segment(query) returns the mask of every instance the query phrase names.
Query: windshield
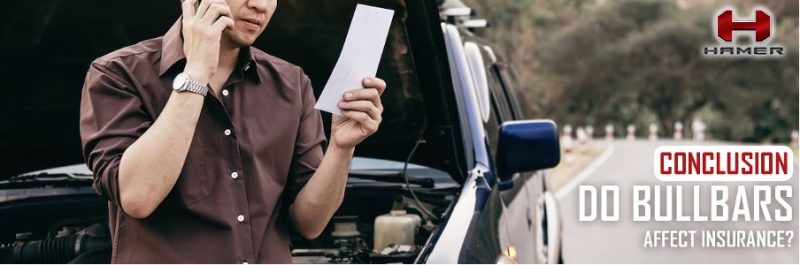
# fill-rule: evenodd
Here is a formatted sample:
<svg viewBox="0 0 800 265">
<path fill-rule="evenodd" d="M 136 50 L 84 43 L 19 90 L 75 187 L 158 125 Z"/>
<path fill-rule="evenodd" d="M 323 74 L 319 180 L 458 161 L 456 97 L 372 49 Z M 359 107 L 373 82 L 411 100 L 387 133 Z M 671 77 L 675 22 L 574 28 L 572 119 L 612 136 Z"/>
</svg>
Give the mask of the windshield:
<svg viewBox="0 0 800 265">
<path fill-rule="evenodd" d="M 4 96 L 0 97 L 0 116 L 4 122 L 0 132 L 0 146 L 6 155 L 0 166 L 0 176 L 10 176 L 36 170 L 72 164 L 82 163 L 78 125 L 80 94 L 86 71 L 90 62 L 100 56 L 127 45 L 162 35 L 177 19 L 180 13 L 178 1 L 148 0 L 122 1 L 88 0 L 70 1 L 45 0 L 41 1 L 11 1 L 0 13 L 0 55 L 3 60 L 0 70 L 4 84 Z M 267 29 L 254 46 L 302 67 L 311 79 L 318 97 L 338 58 L 357 1 L 282 1 Z M 395 16 L 377 76 L 386 80 L 389 86 L 382 98 L 385 109 L 383 122 L 379 131 L 359 146 L 355 155 L 384 158 L 400 161 L 404 160 L 424 126 L 427 118 L 410 50 L 409 40 L 403 21 L 406 15 L 404 4 L 394 1 L 371 1 L 367 4 L 394 9 Z M 329 136 L 330 115 L 324 114 L 326 132 Z"/>
</svg>

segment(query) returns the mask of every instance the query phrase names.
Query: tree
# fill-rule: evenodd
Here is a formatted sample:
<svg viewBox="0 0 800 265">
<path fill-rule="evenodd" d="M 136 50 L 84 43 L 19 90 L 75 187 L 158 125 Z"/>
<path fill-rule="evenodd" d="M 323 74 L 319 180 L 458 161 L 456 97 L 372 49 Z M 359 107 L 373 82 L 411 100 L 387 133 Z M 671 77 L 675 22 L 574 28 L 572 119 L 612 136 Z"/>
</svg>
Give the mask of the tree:
<svg viewBox="0 0 800 265">
<path fill-rule="evenodd" d="M 572 1 L 544 4 L 518 0 L 503 4 L 495 2 L 478 4 L 478 11 L 488 11 L 490 22 L 495 17 L 502 17 L 492 28 L 478 32 L 515 55 L 509 57 L 523 86 L 536 100 L 527 100 L 536 110 L 535 116 L 553 118 L 560 123 L 601 125 L 611 121 L 622 125 L 634 122 L 641 129 L 652 123 L 660 124 L 661 131 L 671 131 L 675 120 L 688 124 L 697 116 L 708 122 L 710 135 L 718 139 L 757 142 L 787 142 L 791 128 L 797 128 L 798 104 L 797 25 L 797 3 L 771 2 L 766 4 L 777 18 L 776 43 L 783 43 L 787 53 L 784 58 L 768 60 L 742 59 L 712 59 L 701 56 L 701 47 L 714 43 L 711 22 L 719 4 L 679 6 L 676 2 L 643 0 L 580 2 Z M 742 0 L 737 7 L 748 10 L 756 1 Z"/>
</svg>

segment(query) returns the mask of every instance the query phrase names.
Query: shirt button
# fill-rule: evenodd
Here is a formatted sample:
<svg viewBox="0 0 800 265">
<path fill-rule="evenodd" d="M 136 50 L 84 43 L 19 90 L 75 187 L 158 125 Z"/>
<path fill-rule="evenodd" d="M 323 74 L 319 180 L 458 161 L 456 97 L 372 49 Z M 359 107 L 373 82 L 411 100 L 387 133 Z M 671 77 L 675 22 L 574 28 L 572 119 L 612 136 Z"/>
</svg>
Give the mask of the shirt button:
<svg viewBox="0 0 800 265">
<path fill-rule="evenodd" d="M 231 176 L 233 179 L 237 179 L 239 176 L 238 172 L 233 172 L 232 174 L 231 172 Z"/>
<path fill-rule="evenodd" d="M 231 135 L 231 131 L 230 129 L 226 129 L 224 132 L 225 135 L 227 136 Z"/>
<path fill-rule="evenodd" d="M 223 89 L 225 90 L 222 90 L 222 94 L 223 96 L 227 96 L 229 95 L 229 91 L 227 89 Z"/>
<path fill-rule="evenodd" d="M 250 64 L 249 63 L 244 66 L 244 70 L 246 71 L 250 68 Z"/>
<path fill-rule="evenodd" d="M 237 217 L 237 221 L 241 223 L 242 222 L 244 221 L 245 217 L 242 215 L 238 215 Z"/>
</svg>

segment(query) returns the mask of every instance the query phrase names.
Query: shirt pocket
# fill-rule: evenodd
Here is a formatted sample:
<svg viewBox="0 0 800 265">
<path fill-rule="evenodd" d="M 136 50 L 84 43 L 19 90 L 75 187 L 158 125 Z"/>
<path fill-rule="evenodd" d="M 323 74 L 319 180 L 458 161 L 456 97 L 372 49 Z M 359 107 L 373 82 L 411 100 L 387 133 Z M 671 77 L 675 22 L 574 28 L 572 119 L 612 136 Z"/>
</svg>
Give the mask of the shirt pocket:
<svg viewBox="0 0 800 265">
<path fill-rule="evenodd" d="M 194 136 L 180 175 L 175 186 L 175 189 L 182 203 L 187 206 L 206 198 L 211 194 L 211 177 L 209 171 L 209 161 L 206 143 L 204 143 L 201 131 L 196 131 L 196 135 Z"/>
</svg>

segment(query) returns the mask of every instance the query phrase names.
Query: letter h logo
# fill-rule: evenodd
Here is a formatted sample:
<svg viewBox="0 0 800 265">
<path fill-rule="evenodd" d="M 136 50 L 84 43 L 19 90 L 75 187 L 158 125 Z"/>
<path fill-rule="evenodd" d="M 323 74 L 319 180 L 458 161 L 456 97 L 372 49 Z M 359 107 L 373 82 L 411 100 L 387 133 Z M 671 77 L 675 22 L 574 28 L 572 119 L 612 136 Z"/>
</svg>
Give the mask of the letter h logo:
<svg viewBox="0 0 800 265">
<path fill-rule="evenodd" d="M 770 37 L 771 31 L 771 16 L 763 10 L 755 10 L 755 21 L 733 21 L 733 10 L 728 9 L 717 16 L 717 31 L 719 38 L 727 42 L 733 42 L 733 30 L 742 30 L 755 31 L 755 41 L 761 42 Z"/>
</svg>

